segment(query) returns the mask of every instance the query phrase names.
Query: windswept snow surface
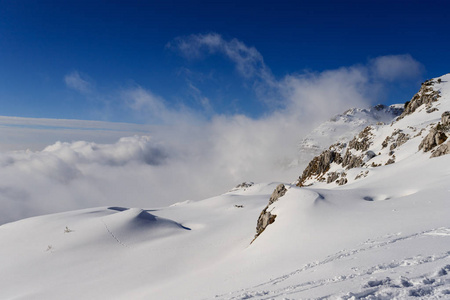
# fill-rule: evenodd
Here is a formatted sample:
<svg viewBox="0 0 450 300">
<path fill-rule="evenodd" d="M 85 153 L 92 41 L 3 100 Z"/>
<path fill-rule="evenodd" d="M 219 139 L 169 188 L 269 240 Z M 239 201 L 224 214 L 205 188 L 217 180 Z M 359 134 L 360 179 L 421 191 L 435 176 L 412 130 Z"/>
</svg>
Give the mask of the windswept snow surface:
<svg viewBox="0 0 450 300">
<path fill-rule="evenodd" d="M 425 130 L 422 135 L 410 140 L 397 149 L 397 161 L 393 164 L 370 168 L 356 168 L 355 172 L 370 170 L 369 175 L 344 185 L 318 183 L 306 188 L 286 184 L 287 193 L 268 208 L 277 217 L 253 243 L 257 219 L 278 182 L 246 185 L 219 196 L 196 202 L 186 201 L 167 207 L 155 209 L 147 208 L 101 207 L 30 218 L 0 226 L 0 285 L 0 299 L 311 299 L 450 299 L 450 154 L 434 158 L 417 149 L 419 139 L 426 134 Z M 429 128 L 450 105 L 449 89 L 444 83 L 435 87 L 441 89 L 441 98 L 437 104 L 438 112 L 427 113 L 423 110 L 408 116 L 391 126 Z M 374 141 L 396 128 L 385 125 L 376 128 Z M 449 81 L 450 75 L 441 77 L 443 82 Z M 385 153 L 372 159 L 384 159 Z"/>
<path fill-rule="evenodd" d="M 445 298 L 450 291 L 450 273 L 449 170 L 450 155 L 432 159 L 426 157 L 401 165 L 395 173 L 398 179 L 393 184 L 391 174 L 394 165 L 382 167 L 376 175 L 343 187 L 327 189 L 301 188 L 289 185 L 287 194 L 272 205 L 276 220 L 251 244 L 258 215 L 267 202 L 277 183 L 261 184 L 198 202 L 187 202 L 156 210 L 113 208 L 96 208 L 31 218 L 0 226 L 0 237 L 3 245 L 0 249 L 1 281 L 0 298 L 37 299 L 85 299 L 299 299 L 323 297 L 349 299 L 353 296 L 357 299 L 372 296 L 378 299 L 419 295 Z M 367 196 L 378 201 L 367 201 Z"/>
</svg>

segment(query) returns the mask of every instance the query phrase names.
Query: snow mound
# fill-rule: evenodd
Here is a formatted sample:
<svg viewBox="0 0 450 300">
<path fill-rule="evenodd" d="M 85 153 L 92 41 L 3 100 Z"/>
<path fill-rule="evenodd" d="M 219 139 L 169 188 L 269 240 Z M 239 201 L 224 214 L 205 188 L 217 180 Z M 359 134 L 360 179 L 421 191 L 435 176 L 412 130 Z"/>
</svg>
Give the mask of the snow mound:
<svg viewBox="0 0 450 300">
<path fill-rule="evenodd" d="M 170 235 L 176 233 L 180 230 L 190 230 L 190 228 L 184 226 L 174 221 L 167 219 L 158 217 L 150 213 L 149 211 L 137 208 L 108 207 L 108 209 L 117 212 L 102 218 L 101 220 L 110 235 L 119 243 L 125 246 L 139 242 L 152 240 Z"/>
</svg>

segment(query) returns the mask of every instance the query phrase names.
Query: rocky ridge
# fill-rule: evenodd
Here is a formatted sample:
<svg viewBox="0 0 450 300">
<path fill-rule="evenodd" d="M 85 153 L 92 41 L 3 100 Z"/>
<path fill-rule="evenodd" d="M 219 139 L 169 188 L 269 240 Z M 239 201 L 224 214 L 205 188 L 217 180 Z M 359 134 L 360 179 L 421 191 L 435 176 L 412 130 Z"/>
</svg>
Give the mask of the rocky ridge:
<svg viewBox="0 0 450 300">
<path fill-rule="evenodd" d="M 416 144 L 417 151 L 432 152 L 431 158 L 450 153 L 450 100 L 450 94 L 446 97 L 442 98 L 440 94 L 442 86 L 446 81 L 442 79 L 450 79 L 450 73 L 440 78 L 429 80 L 423 83 L 418 93 L 409 101 L 404 104 L 405 110 L 397 105 L 389 107 L 391 118 L 388 125 L 384 122 L 378 122 L 365 127 L 349 141 L 339 141 L 330 146 L 311 160 L 295 184 L 300 187 L 318 184 L 334 184 L 339 186 L 362 179 L 370 175 L 371 170 L 378 167 L 394 164 L 397 159 L 396 154 L 404 158 L 411 155 L 410 147 L 403 147 Z M 260 214 L 257 222 L 255 239 L 271 224 L 275 222 L 276 215 L 271 213 L 274 204 L 280 197 L 284 196 L 287 190 L 281 183 L 273 192 L 268 204 Z M 345 115 L 352 115 L 356 110 L 352 109 L 337 117 L 345 119 Z M 386 112 L 386 107 L 379 106 L 373 109 Z M 443 108 L 444 112 L 440 113 Z"/>
<path fill-rule="evenodd" d="M 367 126 L 348 142 L 337 142 L 311 160 L 297 181 L 297 186 L 306 186 L 321 182 L 329 184 L 334 183 L 341 186 L 352 180 L 357 180 L 367 176 L 373 168 L 395 163 L 397 159 L 396 154 L 403 151 L 401 147 L 407 143 L 419 143 L 418 150 L 432 153 L 431 158 L 450 153 L 450 142 L 448 138 L 450 134 L 450 118 L 449 105 L 450 99 L 441 97 L 441 89 L 445 84 L 450 76 L 446 75 L 440 78 L 428 80 L 423 83 L 418 93 L 409 101 L 405 103 L 403 113 L 388 125 L 381 123 L 374 124 Z M 432 123 L 438 115 L 438 123 Z M 443 113 L 439 111 L 444 107 L 446 109 Z"/>
</svg>

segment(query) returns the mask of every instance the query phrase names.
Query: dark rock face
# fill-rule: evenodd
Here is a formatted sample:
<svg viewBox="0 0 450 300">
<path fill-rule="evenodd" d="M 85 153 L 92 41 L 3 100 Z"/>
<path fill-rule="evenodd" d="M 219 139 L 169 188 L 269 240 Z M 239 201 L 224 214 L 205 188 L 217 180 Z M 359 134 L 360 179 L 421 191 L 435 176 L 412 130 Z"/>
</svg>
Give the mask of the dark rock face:
<svg viewBox="0 0 450 300">
<path fill-rule="evenodd" d="M 436 157 L 442 156 L 443 155 L 450 154 L 450 141 L 446 141 L 448 142 L 446 143 L 441 144 L 439 147 L 438 146 L 431 156 L 431 158 Z"/>
<path fill-rule="evenodd" d="M 284 184 L 279 184 L 274 191 L 270 197 L 268 205 L 264 208 L 259 217 L 257 221 L 256 232 L 255 239 L 265 230 L 267 226 L 271 224 L 275 221 L 276 215 L 272 214 L 271 213 L 268 209 L 270 205 L 277 201 L 280 197 L 284 196 L 287 191 L 287 190 Z"/>
<path fill-rule="evenodd" d="M 410 139 L 409 135 L 402 132 L 403 131 L 399 129 L 395 131 L 394 131 L 391 136 L 387 136 L 385 140 L 384 140 L 382 144 L 382 148 L 386 148 L 391 142 L 390 148 L 389 148 L 391 151 L 405 143 Z"/>
<path fill-rule="evenodd" d="M 308 165 L 303 172 L 303 173 L 299 180 L 298 186 L 303 186 L 304 181 L 308 178 L 315 176 L 319 177 L 328 171 L 330 167 L 330 164 L 340 155 L 335 151 L 330 149 L 324 151 L 318 156 L 314 157 L 312 161 Z"/>
<path fill-rule="evenodd" d="M 441 121 L 436 126 L 431 129 L 429 133 L 422 141 L 419 145 L 419 150 L 424 150 L 422 151 L 427 152 L 440 145 L 444 143 L 450 135 L 450 112 L 444 112 L 441 117 Z M 433 156 L 434 154 L 430 157 L 434 157 L 442 155 L 447 154 L 446 145 L 439 147 L 439 155 Z"/>
<path fill-rule="evenodd" d="M 395 158 L 390 158 L 386 163 L 385 165 L 387 165 L 395 163 Z"/>
<path fill-rule="evenodd" d="M 340 174 L 329 174 L 327 180 L 323 177 L 329 170 L 332 163 L 340 164 L 343 168 L 350 169 L 363 166 L 366 160 L 367 161 L 377 155 L 371 151 L 367 151 L 370 146 L 372 143 L 371 139 L 372 135 L 371 131 L 372 127 L 368 126 L 362 131 L 347 145 L 344 143 L 338 143 L 333 145 L 327 150 L 326 150 L 312 160 L 305 169 L 299 179 L 297 186 L 305 186 L 305 182 L 309 179 L 315 178 L 319 181 L 326 181 L 329 183 L 336 181 L 337 183 L 342 185 L 347 183 L 347 180 L 337 180 Z M 366 152 L 360 155 L 353 154 L 352 150 L 359 151 L 366 151 Z M 347 148 L 343 156 L 340 154 Z"/>
<path fill-rule="evenodd" d="M 348 149 L 347 149 L 342 162 L 342 166 L 348 169 L 359 167 L 363 165 L 363 157 L 361 156 L 355 155 Z"/>
<path fill-rule="evenodd" d="M 276 201 L 281 197 L 284 196 L 287 191 L 287 190 L 284 184 L 279 184 L 274 191 L 271 196 L 269 200 L 269 204 L 267 205 L 270 205 Z"/>
<path fill-rule="evenodd" d="M 370 138 L 372 135 L 371 131 L 372 127 L 368 126 L 356 136 L 349 143 L 349 147 L 353 149 L 358 150 L 364 151 L 368 150 L 371 143 Z"/>
<path fill-rule="evenodd" d="M 432 87 L 436 82 L 432 80 L 428 80 L 421 84 L 421 88 L 417 94 L 409 101 L 405 103 L 405 107 L 404 112 L 400 115 L 399 119 L 403 118 L 403 117 L 412 113 L 419 107 L 424 104 L 429 108 L 433 102 L 437 101 L 440 96 L 438 91 L 435 91 Z"/>
<path fill-rule="evenodd" d="M 450 126 L 450 111 L 447 111 L 443 113 L 441 117 L 441 122 L 443 126 Z"/>
<path fill-rule="evenodd" d="M 338 185 L 344 185 L 348 182 L 347 178 L 343 177 L 344 178 L 340 178 L 337 182 Z"/>
<path fill-rule="evenodd" d="M 339 178 L 339 173 L 335 172 L 331 172 L 328 174 L 327 183 L 331 183 L 335 181 Z"/>
<path fill-rule="evenodd" d="M 249 188 L 253 186 L 255 184 L 252 182 L 243 182 L 239 184 L 228 192 L 235 192 L 241 190 L 245 191 Z"/>
</svg>

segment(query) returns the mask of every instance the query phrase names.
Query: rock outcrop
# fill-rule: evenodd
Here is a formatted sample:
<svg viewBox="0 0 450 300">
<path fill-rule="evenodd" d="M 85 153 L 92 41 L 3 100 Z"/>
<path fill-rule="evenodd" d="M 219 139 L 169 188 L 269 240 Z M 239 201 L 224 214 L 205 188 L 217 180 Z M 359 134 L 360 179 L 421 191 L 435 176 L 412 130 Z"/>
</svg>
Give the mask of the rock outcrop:
<svg viewBox="0 0 450 300">
<path fill-rule="evenodd" d="M 269 211 L 269 207 L 281 197 L 284 196 L 287 191 L 287 190 L 284 184 L 279 184 L 273 192 L 269 200 L 269 201 L 268 205 L 264 208 L 259 217 L 257 221 L 256 232 L 256 234 L 254 238 L 255 239 L 265 230 L 267 226 L 271 224 L 275 221 L 276 215 L 272 214 L 271 215 L 271 211 Z"/>
<path fill-rule="evenodd" d="M 426 105 L 426 109 L 430 109 L 433 102 L 437 101 L 440 96 L 438 91 L 435 90 L 431 87 L 437 82 L 432 79 L 426 81 L 422 84 L 421 88 L 417 94 L 415 94 L 413 98 L 409 101 L 405 103 L 405 107 L 404 112 L 400 115 L 398 119 L 404 118 L 403 117 L 412 113 L 418 108 L 423 105 Z"/>
<path fill-rule="evenodd" d="M 389 148 L 391 151 L 407 142 L 410 138 L 410 134 L 405 134 L 402 130 L 398 129 L 393 132 L 391 136 L 386 137 L 382 144 L 382 148 L 385 148 L 390 144 Z"/>
<path fill-rule="evenodd" d="M 412 152 L 408 146 L 402 148 L 403 144 L 415 145 L 409 141 L 414 140 L 419 146 L 419 151 L 430 152 L 432 158 L 450 153 L 450 111 L 444 111 L 438 124 L 426 125 L 436 121 L 436 112 L 440 110 L 448 110 L 449 104 L 446 89 L 442 86 L 443 82 L 440 78 L 424 81 L 419 91 L 412 99 L 405 104 L 403 113 L 388 125 L 382 122 L 366 127 L 347 143 L 341 141 L 331 146 L 311 160 L 297 181 L 297 185 L 302 187 L 320 183 L 343 185 L 366 176 L 370 169 L 396 163 Z M 428 134 L 424 136 L 425 130 L 429 130 Z M 363 170 L 351 170 L 363 167 Z M 412 113 L 416 116 L 409 117 Z"/>
<path fill-rule="evenodd" d="M 331 149 L 333 145 L 330 149 L 326 150 L 319 155 L 313 158 L 313 159 L 308 165 L 303 172 L 302 176 L 300 176 L 299 181 L 297 185 L 302 187 L 306 179 L 316 177 L 314 178 L 318 179 L 325 173 L 329 170 L 331 163 L 335 161 L 336 157 L 339 155 L 336 151 Z"/>
<path fill-rule="evenodd" d="M 441 121 L 442 125 L 448 127 L 446 126 L 450 126 L 450 111 L 447 111 L 443 113 L 441 117 Z"/>
<path fill-rule="evenodd" d="M 422 151 L 427 152 L 438 146 L 442 144 L 447 140 L 450 135 L 450 112 L 447 111 L 442 114 L 441 118 L 441 122 L 439 122 L 436 126 L 431 128 L 429 133 L 422 141 L 419 145 L 419 150 L 424 150 Z M 434 154 L 430 157 L 434 157 L 446 154 L 447 150 L 446 149 L 446 144 L 441 147 L 436 155 Z"/>
<path fill-rule="evenodd" d="M 432 128 L 429 133 L 422 141 L 419 145 L 419 150 L 424 150 L 422 151 L 427 152 L 429 151 L 435 147 L 441 144 L 447 139 L 446 134 L 440 131 L 435 128 Z"/>
<path fill-rule="evenodd" d="M 371 143 L 371 136 L 374 136 L 371 132 L 371 126 L 368 126 L 356 136 L 349 142 L 349 148 L 357 150 L 366 151 L 369 147 Z"/>
<path fill-rule="evenodd" d="M 254 185 L 254 182 L 244 182 L 242 183 L 237 185 L 237 186 L 230 190 L 230 192 L 232 192 L 240 190 L 244 190 L 244 191 L 248 188 L 249 188 Z"/>
<path fill-rule="evenodd" d="M 443 155 L 450 154 L 450 141 L 449 141 L 446 143 L 441 144 L 439 147 L 438 146 L 431 156 L 431 158 L 436 157 L 442 156 Z"/>
<path fill-rule="evenodd" d="M 353 168 L 360 167 L 365 163 L 377 155 L 372 151 L 366 151 L 370 145 L 370 126 L 367 127 L 347 145 L 344 143 L 338 143 L 333 145 L 312 160 L 305 169 L 297 182 L 297 186 L 305 186 L 307 181 L 311 179 L 314 179 L 320 182 L 326 181 L 328 183 L 336 182 L 337 184 L 342 185 L 347 183 L 347 179 L 341 178 L 344 172 L 331 172 L 325 179 L 325 175 L 329 171 L 332 164 L 335 163 L 348 170 Z"/>
</svg>

